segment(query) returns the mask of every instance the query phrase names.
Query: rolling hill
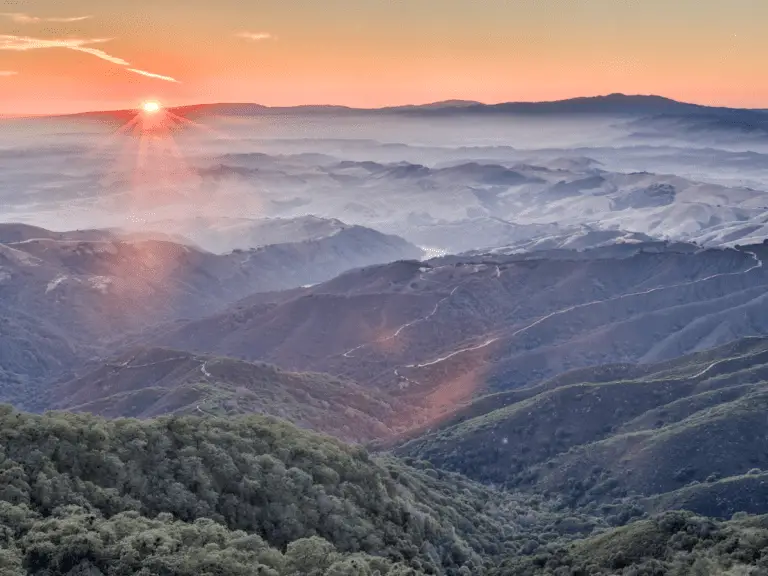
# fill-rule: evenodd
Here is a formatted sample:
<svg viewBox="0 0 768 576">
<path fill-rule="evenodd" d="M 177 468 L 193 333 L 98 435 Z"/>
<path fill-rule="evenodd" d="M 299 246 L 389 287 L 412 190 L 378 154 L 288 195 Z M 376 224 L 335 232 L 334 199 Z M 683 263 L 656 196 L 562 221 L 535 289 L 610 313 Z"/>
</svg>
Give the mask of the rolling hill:
<svg viewBox="0 0 768 576">
<path fill-rule="evenodd" d="M 627 497 L 646 497 L 642 505 L 653 511 L 682 507 L 703 514 L 728 518 L 735 512 L 765 513 L 768 502 L 761 496 L 766 478 L 761 471 L 768 466 L 768 436 L 764 433 L 768 395 L 768 338 L 748 338 L 705 352 L 651 365 L 620 365 L 578 370 L 530 388 L 479 399 L 425 434 L 397 446 L 394 453 L 431 461 L 435 465 L 485 482 L 538 493 L 562 494 L 571 505 L 580 506 Z"/>
<path fill-rule="evenodd" d="M 310 215 L 296 218 L 259 218 L 201 216 L 160 220 L 142 223 L 135 226 L 138 231 L 146 229 L 172 231 L 181 236 L 188 238 L 203 249 L 220 254 L 225 254 L 235 250 L 246 250 L 270 245 L 313 241 L 327 238 L 352 227 L 338 220 L 314 217 Z"/>
<path fill-rule="evenodd" d="M 620 574 L 747 574 L 759 572 L 758 566 L 766 562 L 765 542 L 768 537 L 768 517 L 761 516 L 721 522 L 687 513 L 670 513 L 645 520 L 566 546 L 539 546 L 538 542 L 532 541 L 532 553 L 507 559 L 493 573 L 498 576 L 530 576 L 564 574 L 606 576 Z"/>
<path fill-rule="evenodd" d="M 301 427 L 326 433 L 347 441 L 358 442 L 389 436 L 392 432 L 386 424 L 398 410 L 397 404 L 375 390 L 323 374 L 285 372 L 272 365 L 248 363 L 227 358 L 200 356 L 169 349 L 136 349 L 88 371 L 74 380 L 49 388 L 45 403 L 45 408 L 92 413 L 107 417 L 149 418 L 167 414 L 202 414 L 228 416 L 256 413 L 280 417 Z"/>
<path fill-rule="evenodd" d="M 114 231 L 59 233 L 19 225 L 1 225 L 0 236 L 9 242 L 0 244 L 0 336 L 3 342 L 0 359 L 0 398 L 33 407 L 36 393 L 33 385 L 51 376 L 61 377 L 80 362 L 101 355 L 114 355 L 114 342 L 161 323 L 205 316 L 256 292 L 292 288 L 329 279 L 350 268 L 422 255 L 422 251 L 400 239 L 357 226 L 347 227 L 323 238 L 218 255 L 166 240 L 116 236 Z"/>
<path fill-rule="evenodd" d="M 761 262 L 767 253 L 764 245 L 732 249 L 703 249 L 689 244 L 642 243 L 616 244 L 582 252 L 557 250 L 526 254 L 443 257 L 426 262 L 400 262 L 357 270 L 304 290 L 276 296 L 269 302 L 245 300 L 217 315 L 167 328 L 152 335 L 153 345 L 274 363 L 290 370 L 323 372 L 345 377 L 404 399 L 411 408 L 399 421 L 404 429 L 434 420 L 481 395 L 532 385 L 571 369 L 620 362 L 657 362 L 748 336 L 768 333 L 768 320 L 762 312 L 768 278 Z"/>
<path fill-rule="evenodd" d="M 9 573 L 98 574 L 124 573 L 281 575 L 310 574 L 325 576 L 380 573 L 395 576 L 487 574 L 502 557 L 517 554 L 534 533 L 547 531 L 562 543 L 607 527 L 601 519 L 577 514 L 566 524 L 552 506 L 488 489 L 457 475 L 407 466 L 395 459 L 374 459 L 363 448 L 300 430 L 283 421 L 257 416 L 230 418 L 176 416 L 144 421 L 129 419 L 107 420 L 89 415 L 52 412 L 37 417 L 0 406 L 0 434 L 4 457 L 0 466 L 0 526 L 4 528 L 3 569 Z"/>
</svg>

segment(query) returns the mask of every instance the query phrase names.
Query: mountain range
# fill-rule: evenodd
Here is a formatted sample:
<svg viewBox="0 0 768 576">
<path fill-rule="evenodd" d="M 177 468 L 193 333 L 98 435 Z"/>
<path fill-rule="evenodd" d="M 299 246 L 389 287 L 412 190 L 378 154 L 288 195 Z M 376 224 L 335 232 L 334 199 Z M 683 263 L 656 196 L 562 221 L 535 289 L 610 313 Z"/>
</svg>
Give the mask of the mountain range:
<svg viewBox="0 0 768 576">
<path fill-rule="evenodd" d="M 686 104 L 660 97 L 612 95 L 555 102 L 486 104 L 458 100 L 366 111 L 334 106 L 271 108 L 253 104 L 219 104 L 171 109 L 192 122 L 169 124 L 168 147 L 149 152 L 135 110 L 4 122 L 0 145 L 0 217 L 0 252 L 0 402 L 0 445 L 0 573 L 54 576 L 106 576 L 116 574 L 310 576 L 564 576 L 759 575 L 768 567 L 768 387 L 768 239 L 768 112 Z"/>
<path fill-rule="evenodd" d="M 0 228 L 5 314 L 27 332 L 10 327 L 2 346 L 16 379 L 5 377 L 5 398 L 37 410 L 66 410 L 37 417 L 0 409 L 0 435 L 18 487 L 0 492 L 8 513 L 24 519 L 28 538 L 12 547 L 13 562 L 32 563 L 37 518 L 59 518 L 69 526 L 110 525 L 122 514 L 145 527 L 158 512 L 186 526 L 152 525 L 156 534 L 197 526 L 203 516 L 221 525 L 220 543 L 232 541 L 226 530 L 254 531 L 284 555 L 250 562 L 296 563 L 297 546 L 321 547 L 329 560 L 312 559 L 313 566 L 376 566 L 388 574 L 546 574 L 551 567 L 572 566 L 591 574 L 612 574 L 616 567 L 671 566 L 688 561 L 712 568 L 739 561 L 751 566 L 747 535 L 768 529 L 761 514 L 767 513 L 768 451 L 765 428 L 768 339 L 763 323 L 767 244 L 714 248 L 591 231 L 528 251 L 501 249 L 418 260 L 422 252 L 401 239 L 349 226 L 315 239 L 217 255 L 165 239 L 123 237 L 114 229 L 59 232 L 10 225 Z M 70 348 L 69 362 L 55 347 L 47 352 L 61 365 L 34 372 L 18 361 L 56 341 Z M 84 570 L 117 562 L 117 551 L 102 543 L 97 552 L 71 552 L 69 558 Z M 673 542 L 700 527 L 692 556 L 680 557 Z M 302 287 L 296 274 L 319 275 L 321 264 L 332 278 Z M 350 267 L 352 257 L 385 260 L 335 274 L 329 266 Z M 726 540 L 739 537 L 747 548 L 724 548 Z M 100 307 L 85 287 L 104 297 Z M 633 548 L 636 537 L 655 544 Z M 132 534 L 124 519 L 120 534 Z"/>
<path fill-rule="evenodd" d="M 702 107 L 655 97 L 613 95 L 551 103 L 520 104 L 543 112 L 520 114 L 493 113 L 497 106 L 459 102 L 438 104 L 420 111 L 348 113 L 333 108 L 320 115 L 307 108 L 276 110 L 266 114 L 219 115 L 212 106 L 199 108 L 198 128 L 173 131 L 179 158 L 148 163 L 160 173 L 173 167 L 171 184 L 157 189 L 137 176 L 135 142 L 115 137 L 113 130 L 134 119 L 130 111 L 112 121 L 91 122 L 88 116 L 13 121 L 0 148 L 0 202 L 5 206 L 4 219 L 59 230 L 59 215 L 65 210 L 68 226 L 150 234 L 219 253 L 329 235 L 343 225 L 367 227 L 400 237 L 434 254 L 547 245 L 584 230 L 720 246 L 759 242 L 767 235 L 768 210 L 764 192 L 768 180 L 765 111 Z M 604 108 L 605 114 L 578 112 Z"/>
<path fill-rule="evenodd" d="M 692 245 L 604 235 L 581 251 L 558 246 L 526 252 L 496 252 L 437 257 L 426 261 L 406 259 L 419 252 L 403 241 L 347 227 L 326 239 L 218 255 L 163 241 L 33 239 L 2 245 L 6 253 L 5 310 L 7 333 L 4 349 L 5 397 L 34 409 L 67 408 L 114 416 L 150 417 L 167 413 L 267 413 L 289 418 L 298 424 L 357 441 L 388 439 L 432 425 L 484 395 L 526 388 L 570 370 L 620 362 L 656 363 L 743 337 L 768 333 L 761 311 L 767 280 L 763 262 L 768 250 L 763 244 L 711 250 Z M 359 268 L 337 248 L 345 237 L 357 256 L 372 264 Z M 6 227 L 5 236 L 43 236 L 26 228 Z M 333 273 L 340 268 L 354 268 L 329 280 L 301 284 Z M 398 256 L 406 257 L 388 264 L 374 264 Z"/>
<path fill-rule="evenodd" d="M 424 104 L 392 106 L 377 108 L 359 108 L 337 105 L 301 105 L 289 107 L 266 106 L 254 103 L 216 103 L 179 106 L 171 108 L 174 113 L 186 115 L 191 113 L 204 114 L 237 115 L 282 114 L 290 112 L 338 114 L 343 113 L 427 113 L 431 114 L 520 113 L 569 114 L 578 113 L 643 114 L 682 113 L 739 110 L 746 110 L 759 114 L 766 113 L 764 109 L 743 109 L 711 106 L 682 102 L 656 95 L 632 95 L 620 93 L 614 93 L 606 95 L 579 97 L 553 101 L 509 102 L 490 104 L 469 100 L 449 100 Z M 86 116 L 96 114 L 109 114 L 109 111 L 72 114 L 67 116 Z M 130 110 L 118 110 L 113 113 L 130 113 Z"/>
<path fill-rule="evenodd" d="M 166 240 L 115 236 L 114 232 L 90 231 L 70 233 L 55 233 L 27 226 L 1 225 L 0 237 L 8 243 L 0 243 L 0 329 L 3 345 L 0 349 L 0 369 L 4 398 L 34 407 L 36 400 L 29 381 L 39 383 L 51 375 L 64 376 L 81 361 L 102 354 L 119 340 L 157 324 L 205 316 L 256 292 L 293 288 L 326 280 L 351 267 L 422 255 L 420 250 L 401 239 L 359 227 L 348 227 L 322 238 L 218 255 Z"/>
<path fill-rule="evenodd" d="M 401 427 L 430 420 L 481 394 L 529 385 L 574 368 L 617 362 L 655 362 L 711 347 L 744 336 L 767 333 L 761 310 L 767 281 L 762 263 L 767 251 L 763 244 L 732 249 L 702 249 L 691 244 L 641 243 L 615 244 L 582 252 L 556 250 L 507 255 L 447 256 L 423 262 L 405 261 L 348 272 L 330 281 L 297 291 L 243 300 L 223 312 L 156 331 L 147 338 L 155 345 L 190 351 L 272 362 L 288 369 L 336 374 L 407 399 L 410 409 L 402 416 Z"/>
</svg>

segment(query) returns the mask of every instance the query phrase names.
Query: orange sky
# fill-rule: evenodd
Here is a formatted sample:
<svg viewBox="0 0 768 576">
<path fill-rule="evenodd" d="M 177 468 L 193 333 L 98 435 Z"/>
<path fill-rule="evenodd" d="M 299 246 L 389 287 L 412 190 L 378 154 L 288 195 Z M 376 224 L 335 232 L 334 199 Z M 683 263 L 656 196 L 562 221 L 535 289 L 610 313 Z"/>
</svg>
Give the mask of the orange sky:
<svg viewBox="0 0 768 576">
<path fill-rule="evenodd" d="M 0 17 L 0 114 L 45 113 L 133 106 L 149 97 L 171 104 L 219 101 L 257 102 L 269 105 L 330 103 L 369 107 L 460 98 L 484 101 L 546 100 L 614 92 L 657 94 L 699 103 L 768 108 L 768 78 L 761 72 L 768 53 L 762 29 L 768 18 L 768 0 L 215 0 L 65 0 L 4 0 Z"/>
</svg>

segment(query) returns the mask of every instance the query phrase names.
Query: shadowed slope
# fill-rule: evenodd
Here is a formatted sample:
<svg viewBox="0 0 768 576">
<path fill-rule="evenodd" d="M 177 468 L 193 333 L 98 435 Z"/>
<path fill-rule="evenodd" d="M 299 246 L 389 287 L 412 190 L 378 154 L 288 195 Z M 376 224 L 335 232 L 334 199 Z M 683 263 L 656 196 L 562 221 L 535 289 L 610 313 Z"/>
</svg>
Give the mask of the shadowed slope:
<svg viewBox="0 0 768 576">
<path fill-rule="evenodd" d="M 349 441 L 362 441 L 390 435 L 391 431 L 387 425 L 397 408 L 381 394 L 348 381 L 323 374 L 286 372 L 268 364 L 254 364 L 222 357 L 200 356 L 170 349 L 139 349 L 106 363 L 71 381 L 55 387 L 49 392 L 48 407 L 96 414 L 108 417 L 131 417 L 148 418 L 165 414 L 208 414 L 232 416 L 239 414 L 258 413 L 281 417 L 301 427 L 327 433 Z"/>
</svg>

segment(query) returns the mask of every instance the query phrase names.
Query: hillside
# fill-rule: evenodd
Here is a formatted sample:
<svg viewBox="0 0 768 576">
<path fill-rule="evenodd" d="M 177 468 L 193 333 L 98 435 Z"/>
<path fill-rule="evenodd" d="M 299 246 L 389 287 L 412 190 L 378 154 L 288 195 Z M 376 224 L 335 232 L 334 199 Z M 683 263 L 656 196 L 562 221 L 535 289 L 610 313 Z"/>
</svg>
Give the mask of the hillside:
<svg viewBox="0 0 768 576">
<path fill-rule="evenodd" d="M 264 247 L 218 255 L 173 242 L 131 235 L 124 237 L 111 232 L 57 233 L 22 225 L 1 225 L 0 235 L 10 243 L 0 243 L 0 336 L 4 342 L 0 355 L 0 400 L 13 401 L 33 409 L 33 387 L 52 375 L 62 377 L 78 364 L 95 356 L 114 354 L 113 342 L 165 322 L 203 317 L 256 292 L 294 288 L 327 280 L 350 268 L 421 256 L 421 251 L 401 239 L 359 227 L 348 227 L 320 239 Z"/>
<path fill-rule="evenodd" d="M 105 420 L 92 416 L 52 412 L 42 416 L 27 415 L 3 406 L 0 412 L 0 476 L 0 525 L 4 526 L 2 568 L 6 573 L 61 574 L 247 574 L 336 576 L 379 572 L 393 576 L 486 574 L 499 559 L 522 550 L 532 534 L 547 532 L 563 542 L 605 527 L 601 520 L 575 515 L 568 524 L 543 501 L 532 502 L 482 487 L 461 477 L 430 469 L 415 469 L 391 459 L 373 460 L 363 449 L 300 430 L 284 422 L 264 417 L 226 418 L 170 417 L 147 421 Z"/>
<path fill-rule="evenodd" d="M 592 576 L 678 574 L 712 575 L 721 574 L 761 574 L 768 557 L 766 546 L 768 539 L 768 517 L 762 516 L 741 519 L 728 522 L 719 522 L 685 513 L 669 513 L 658 517 L 638 522 L 568 546 L 550 546 L 533 554 L 509 558 L 491 573 L 498 576 L 529 576 L 571 574 Z"/>
<path fill-rule="evenodd" d="M 768 474 L 755 468 L 745 474 L 718 479 L 715 475 L 706 482 L 691 482 L 689 486 L 667 493 L 647 498 L 643 503 L 644 508 L 652 512 L 666 510 L 695 510 L 704 515 L 712 517 L 727 518 L 739 513 L 758 514 L 768 509 Z"/>
<path fill-rule="evenodd" d="M 92 230 L 76 231 L 54 232 L 40 227 L 17 223 L 0 223 L 0 244 L 12 244 L 37 239 L 43 239 L 65 241 L 90 241 L 109 240 L 114 239 L 114 235 L 105 230 Z"/>
<path fill-rule="evenodd" d="M 0 406 L 0 525 L 3 535 L 0 571 L 9 575 L 90 576 L 126 574 L 316 576 L 490 576 L 682 574 L 751 574 L 766 564 L 767 517 L 739 515 L 727 523 L 686 512 L 667 512 L 611 529 L 600 516 L 560 509 L 548 500 L 489 489 L 457 475 L 422 465 L 415 468 L 393 458 L 372 458 L 364 449 L 304 431 L 276 419 L 256 416 L 233 418 L 175 416 L 143 421 L 129 419 L 105 420 L 94 416 L 52 412 L 40 417 Z"/>
<path fill-rule="evenodd" d="M 302 242 L 326 238 L 351 227 L 338 220 L 319 218 L 311 215 L 294 218 L 266 218 L 220 217 L 199 215 L 191 218 L 180 218 L 152 221 L 133 225 L 140 231 L 145 229 L 172 231 L 187 238 L 206 250 L 216 253 L 227 253 L 237 249 L 245 250 L 269 245 Z M 215 174 L 217 170 L 226 173 L 226 167 L 208 169 L 204 174 Z"/>
<path fill-rule="evenodd" d="M 298 429 L 285 422 L 258 416 L 228 418 L 175 416 L 143 421 L 127 419 L 107 420 L 88 415 L 53 412 L 34 417 L 3 406 L 0 410 L 0 523 L 5 533 L 1 567 L 8 572 L 57 575 L 139 573 L 198 574 L 249 574 L 338 576 L 357 574 L 401 576 L 432 574 L 451 576 L 486 575 L 593 574 L 647 574 L 694 569 L 703 574 L 762 565 L 768 526 L 764 517 L 742 518 L 725 523 L 687 513 L 667 513 L 608 530 L 607 523 L 623 524 L 633 516 L 632 503 L 571 510 L 538 495 L 497 491 L 428 465 L 413 467 L 391 457 L 373 458 L 363 449 Z M 688 360 L 659 367 L 660 374 L 686 370 L 696 363 Z M 168 378 L 178 377 L 185 369 L 183 362 L 168 370 Z M 752 498 L 760 497 L 762 477 L 756 475 Z M 765 342 L 740 345 L 758 353 Z M 146 351 L 144 359 L 158 358 L 162 351 Z M 680 493 L 664 497 L 683 502 Z M 656 501 L 658 508 L 673 505 Z"/>
<path fill-rule="evenodd" d="M 763 310 L 768 271 L 761 263 L 768 252 L 763 245 L 732 249 L 701 249 L 693 245 L 656 242 L 612 245 L 582 252 L 564 250 L 478 256 L 450 256 L 423 262 L 401 262 L 351 271 L 325 283 L 264 303 L 243 301 L 221 313 L 170 328 L 151 337 L 153 345 L 274 363 L 290 370 L 323 372 L 345 377 L 404 399 L 412 408 L 398 423 L 405 428 L 426 425 L 479 396 L 532 385 L 572 369 L 614 363 L 659 362 L 747 336 L 768 333 Z"/>
<path fill-rule="evenodd" d="M 105 363 L 68 382 L 51 387 L 45 399 L 44 408 L 87 412 L 107 417 L 125 417 L 148 418 L 166 414 L 209 414 L 227 416 L 256 413 L 280 417 L 301 427 L 323 432 L 348 441 L 364 441 L 392 435 L 387 425 L 398 407 L 375 390 L 324 374 L 287 372 L 271 365 L 250 363 L 221 357 L 199 356 L 175 350 L 161 349 L 138 349 Z"/>
<path fill-rule="evenodd" d="M 649 510 L 688 508 L 703 514 L 725 517 L 743 509 L 757 514 L 768 511 L 768 502 L 759 495 L 764 484 L 759 470 L 768 468 L 768 440 L 764 432 L 765 414 L 768 404 L 768 339 L 750 338 L 705 352 L 651 365 L 603 367 L 579 370 L 528 389 L 483 398 L 463 409 L 426 434 L 396 446 L 395 454 L 428 460 L 436 466 L 455 471 L 484 482 L 539 493 L 561 494 L 571 506 L 588 506 L 615 498 L 653 496 L 642 503 Z"/>
<path fill-rule="evenodd" d="M 605 497 L 629 494 L 653 495 L 666 493 L 683 487 L 694 482 L 709 482 L 727 476 L 739 476 L 754 470 L 758 473 L 768 466 L 768 448 L 764 430 L 765 412 L 768 407 L 768 391 L 762 384 L 752 392 L 701 410 L 691 410 L 691 415 L 673 423 L 662 425 L 656 430 L 616 434 L 602 440 L 578 447 L 565 454 L 555 456 L 543 466 L 534 471 L 534 478 L 528 481 L 535 483 L 538 490 L 553 490 L 583 481 L 581 496 L 577 486 L 571 495 L 576 498 Z"/>
</svg>

